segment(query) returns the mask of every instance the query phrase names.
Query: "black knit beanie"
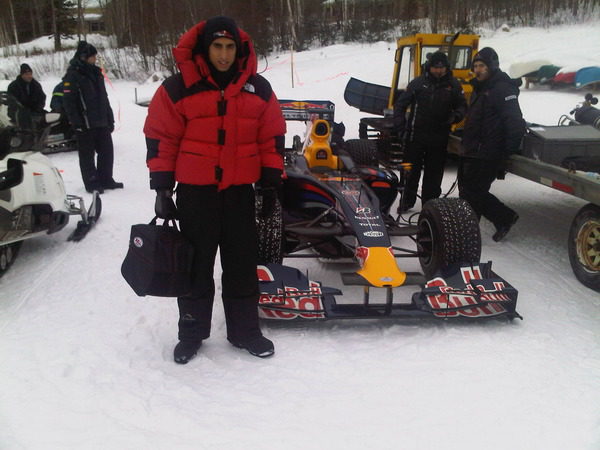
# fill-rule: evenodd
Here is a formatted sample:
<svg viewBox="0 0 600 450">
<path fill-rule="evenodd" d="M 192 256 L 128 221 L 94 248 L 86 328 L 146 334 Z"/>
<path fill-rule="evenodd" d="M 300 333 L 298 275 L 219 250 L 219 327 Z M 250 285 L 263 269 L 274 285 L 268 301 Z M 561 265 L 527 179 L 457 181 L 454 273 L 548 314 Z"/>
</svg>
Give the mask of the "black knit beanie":
<svg viewBox="0 0 600 450">
<path fill-rule="evenodd" d="M 88 43 L 85 41 L 79 41 L 77 49 L 75 55 L 75 59 L 81 59 L 85 60 L 91 56 L 97 55 L 97 49 L 93 45 Z"/>
<path fill-rule="evenodd" d="M 472 63 L 471 68 L 472 69 L 475 62 L 480 61 L 484 63 L 488 68 L 490 72 L 494 72 L 499 70 L 499 60 L 498 55 L 494 49 L 490 47 L 485 47 L 478 52 L 475 56 Z"/>
<path fill-rule="evenodd" d="M 198 40 L 202 42 L 201 52 L 208 55 L 208 49 L 213 41 L 222 37 L 232 39 L 236 44 L 237 49 L 239 50 L 241 44 L 239 31 L 237 25 L 233 19 L 223 16 L 219 16 L 208 19 L 203 30 L 203 36 Z"/>
<path fill-rule="evenodd" d="M 32 68 L 26 63 L 22 63 L 20 67 L 20 75 L 22 75 L 25 73 L 32 72 Z"/>
<path fill-rule="evenodd" d="M 450 66 L 447 55 L 443 52 L 439 51 L 434 52 L 429 59 L 430 68 L 431 67 L 445 67 L 449 69 L 451 67 Z"/>
</svg>

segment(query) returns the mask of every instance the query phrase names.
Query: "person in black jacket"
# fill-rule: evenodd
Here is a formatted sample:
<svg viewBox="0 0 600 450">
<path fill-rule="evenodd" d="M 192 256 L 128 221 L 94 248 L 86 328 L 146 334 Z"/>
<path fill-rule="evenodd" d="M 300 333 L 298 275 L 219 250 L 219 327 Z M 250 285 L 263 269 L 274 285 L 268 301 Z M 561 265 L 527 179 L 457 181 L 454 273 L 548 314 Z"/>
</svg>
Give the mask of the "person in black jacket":
<svg viewBox="0 0 600 450">
<path fill-rule="evenodd" d="M 496 231 L 493 236 L 494 241 L 502 240 L 518 219 L 518 214 L 489 192 L 493 182 L 497 177 L 504 178 L 506 162 L 510 154 L 517 151 L 525 131 L 525 126 L 518 100 L 520 81 L 513 80 L 505 73 L 500 70 L 498 55 L 492 48 L 486 47 L 477 53 L 471 66 L 476 77 L 472 81 L 474 89 L 464 128 L 462 143 L 465 153 L 459 172 L 459 196 L 468 201 L 478 216 L 483 216 L 494 224 Z"/>
<path fill-rule="evenodd" d="M 460 83 L 453 77 L 448 59 L 445 53 L 439 51 L 432 54 L 425 64 L 424 74 L 411 81 L 404 92 L 400 94 L 394 106 L 394 115 L 395 127 L 399 134 L 404 136 L 406 148 L 403 160 L 412 164 L 398 211 L 400 213 L 412 208 L 416 201 L 422 167 L 424 171 L 420 203 L 424 204 L 429 200 L 437 198 L 441 195 L 441 186 L 447 153 L 448 137 L 451 125 L 462 121 L 466 110 L 466 100 Z M 406 111 L 409 106 L 411 110 L 407 121 Z"/>
<path fill-rule="evenodd" d="M 20 67 L 20 73 L 14 81 L 10 83 L 7 89 L 7 93 L 12 97 L 12 99 L 17 101 L 32 114 L 40 114 L 44 113 L 44 109 L 46 96 L 39 82 L 33 78 L 33 73 L 31 68 L 28 64 L 24 63 Z M 8 104 L 8 115 L 14 123 L 17 119 L 17 104 L 11 101 Z"/>
<path fill-rule="evenodd" d="M 63 79 L 63 107 L 70 123 L 76 134 L 79 148 L 79 162 L 83 180 L 87 192 L 99 191 L 101 194 L 106 189 L 112 189 L 123 188 L 123 183 L 117 182 L 113 179 L 113 166 L 114 152 L 111 134 L 114 129 L 114 118 L 105 87 L 103 75 L 100 69 L 95 65 L 97 52 L 96 48 L 85 41 L 79 41 L 77 50 Z M 96 166 L 95 153 L 98 154 Z"/>
</svg>

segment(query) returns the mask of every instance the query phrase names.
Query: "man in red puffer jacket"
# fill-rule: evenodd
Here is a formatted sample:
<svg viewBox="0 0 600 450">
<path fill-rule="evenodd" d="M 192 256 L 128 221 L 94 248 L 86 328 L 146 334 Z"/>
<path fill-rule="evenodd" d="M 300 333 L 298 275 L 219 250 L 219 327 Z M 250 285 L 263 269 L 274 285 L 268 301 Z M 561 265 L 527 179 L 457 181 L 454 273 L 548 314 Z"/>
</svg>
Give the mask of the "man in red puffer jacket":
<svg viewBox="0 0 600 450">
<path fill-rule="evenodd" d="M 222 270 L 222 294 L 228 339 L 234 346 L 245 349 L 255 356 L 264 357 L 274 354 L 274 344 L 262 335 L 258 321 L 257 241 L 253 182 L 263 190 L 263 214 L 267 215 L 274 206 L 282 181 L 285 123 L 276 97 L 268 81 L 256 73 L 257 59 L 250 37 L 228 17 L 215 17 L 194 26 L 183 35 L 173 53 L 180 72 L 164 81 L 152 98 L 144 128 L 147 144 L 147 165 L 150 171 L 150 187 L 157 192 L 155 213 L 163 219 L 178 218 L 183 234 L 193 243 L 195 250 L 193 290 L 189 295 L 178 298 L 179 313 L 179 341 L 174 350 L 175 363 L 185 364 L 196 354 L 203 340 L 209 337 L 215 288 L 213 274 L 216 252 L 219 247 Z M 176 205 L 171 197 L 177 182 Z"/>
</svg>

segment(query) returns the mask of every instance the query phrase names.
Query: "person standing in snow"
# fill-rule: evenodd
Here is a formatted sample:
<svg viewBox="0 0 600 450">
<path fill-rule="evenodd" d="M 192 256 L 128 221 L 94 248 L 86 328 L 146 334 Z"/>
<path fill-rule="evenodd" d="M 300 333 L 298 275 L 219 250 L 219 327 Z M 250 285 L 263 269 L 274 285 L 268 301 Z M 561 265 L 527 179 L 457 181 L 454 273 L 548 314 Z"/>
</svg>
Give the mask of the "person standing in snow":
<svg viewBox="0 0 600 450">
<path fill-rule="evenodd" d="M 24 63 L 20 67 L 20 73 L 15 80 L 10 83 L 7 89 L 7 94 L 10 96 L 9 99 L 18 101 L 26 110 L 35 115 L 44 113 L 44 109 L 46 97 L 41 85 L 38 81 L 34 79 L 32 69 L 28 64 Z M 8 115 L 14 123 L 17 119 L 17 104 L 12 101 L 8 101 Z"/>
<path fill-rule="evenodd" d="M 412 164 L 399 208 L 398 213 L 406 211 L 413 207 L 416 201 L 418 187 L 422 168 L 423 176 L 421 203 L 424 204 L 429 200 L 437 198 L 441 195 L 441 186 L 447 153 L 447 144 L 451 125 L 460 122 L 464 117 L 466 110 L 466 102 L 461 84 L 453 77 L 449 62 L 445 53 L 438 51 L 430 56 L 424 67 L 424 74 L 411 81 L 395 102 L 394 109 L 395 128 L 399 135 L 405 135 L 406 150 L 403 161 Z M 410 114 L 407 121 L 406 112 L 410 105 Z"/>
<path fill-rule="evenodd" d="M 473 59 L 472 66 L 475 77 L 471 82 L 474 88 L 464 128 L 462 142 L 464 153 L 458 175 L 459 196 L 469 202 L 479 218 L 484 217 L 493 223 L 496 229 L 492 240 L 497 241 L 503 239 L 518 219 L 518 214 L 489 192 L 493 181 L 497 178 L 503 179 L 507 160 L 511 153 L 517 152 L 522 138 L 525 132 L 525 126 L 518 100 L 520 81 L 513 80 L 499 68 L 498 54 L 489 46 L 480 50 Z"/>
<path fill-rule="evenodd" d="M 80 169 L 86 191 L 91 192 L 96 191 L 103 193 L 105 189 L 116 189 L 123 188 L 123 183 L 115 181 L 113 177 L 114 150 L 111 134 L 114 130 L 114 118 L 107 94 L 101 69 L 96 66 L 97 51 L 95 47 L 85 41 L 80 41 L 75 54 L 63 79 L 63 96 L 62 105 L 70 123 L 77 137 Z"/>
<path fill-rule="evenodd" d="M 155 212 L 157 216 L 166 219 L 178 218 L 182 232 L 195 248 L 193 288 L 191 294 L 178 298 L 179 316 L 179 341 L 174 350 L 175 363 L 184 364 L 195 356 L 203 340 L 209 338 L 215 288 L 213 273 L 217 247 L 220 251 L 222 270 L 222 297 L 226 322 L 227 338 L 231 344 L 259 357 L 267 357 L 274 353 L 273 343 L 261 334 L 258 318 L 257 240 L 254 182 L 262 190 L 263 206 L 262 214 L 266 216 L 273 210 L 282 181 L 284 138 L 286 127 L 277 99 L 268 81 L 257 73 L 257 59 L 250 36 L 239 28 L 231 18 L 220 16 L 198 23 L 183 35 L 173 53 L 180 72 L 166 79 L 156 92 L 150 104 L 144 128 L 147 145 L 147 163 L 150 173 L 150 188 L 156 190 Z M 176 183 L 176 205 L 172 198 Z"/>
</svg>

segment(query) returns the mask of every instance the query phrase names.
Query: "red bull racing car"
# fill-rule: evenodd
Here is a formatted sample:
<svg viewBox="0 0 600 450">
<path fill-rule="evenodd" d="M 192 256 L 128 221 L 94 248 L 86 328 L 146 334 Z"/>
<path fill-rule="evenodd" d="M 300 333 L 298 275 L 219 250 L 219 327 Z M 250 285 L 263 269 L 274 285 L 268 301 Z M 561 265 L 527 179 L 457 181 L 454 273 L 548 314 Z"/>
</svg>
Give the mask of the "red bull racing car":
<svg viewBox="0 0 600 450">
<path fill-rule="evenodd" d="M 490 262 L 480 263 L 481 241 L 478 220 L 468 203 L 458 198 L 442 198 L 426 202 L 415 224 L 402 224 L 390 214 L 391 207 L 402 193 L 406 167 L 398 173 L 377 163 L 374 150 L 363 140 L 343 140 L 340 125 L 334 122 L 334 106 L 332 102 L 279 100 L 285 119 L 307 122 L 306 139 L 294 136 L 292 148 L 286 149 L 284 185 L 280 203 L 271 216 L 258 218 L 260 263 L 258 270 L 261 293 L 258 307 L 261 317 L 269 319 L 309 319 L 409 317 L 468 318 L 522 318 L 516 311 L 517 290 L 493 271 Z M 312 280 L 290 263 L 295 258 L 317 258 L 321 261 L 353 261 L 356 270 L 340 274 L 344 286 L 362 286 L 363 301 L 350 303 L 338 301 L 343 291 Z M 418 258 L 422 272 L 405 272 L 397 260 L 408 257 Z M 409 298 L 394 299 L 395 290 L 409 284 L 418 288 Z M 373 289 L 383 290 L 383 301 L 373 302 L 370 295 Z M 408 241 L 413 248 L 404 248 Z"/>
</svg>

